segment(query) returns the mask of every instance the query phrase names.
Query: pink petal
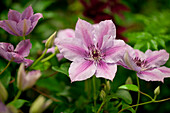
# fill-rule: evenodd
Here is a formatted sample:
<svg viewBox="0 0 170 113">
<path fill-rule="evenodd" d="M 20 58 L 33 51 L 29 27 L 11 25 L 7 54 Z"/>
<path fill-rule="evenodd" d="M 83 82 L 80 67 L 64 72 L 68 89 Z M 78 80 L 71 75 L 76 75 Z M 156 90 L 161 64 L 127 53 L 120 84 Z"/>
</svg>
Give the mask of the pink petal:
<svg viewBox="0 0 170 113">
<path fill-rule="evenodd" d="M 74 38 L 56 38 L 56 44 L 61 53 L 65 56 L 64 57 L 72 61 L 78 60 L 87 57 L 87 53 L 83 46 L 82 42 L 78 39 Z"/>
<path fill-rule="evenodd" d="M 11 20 L 3 20 L 5 21 L 0 21 L 0 27 L 2 28 L 9 33 L 16 36 L 20 36 L 19 32 L 17 28 L 16 22 Z"/>
<path fill-rule="evenodd" d="M 168 68 L 164 66 L 162 67 L 156 68 L 159 70 L 163 73 L 164 73 L 164 76 L 165 78 L 170 77 L 170 68 Z"/>
<path fill-rule="evenodd" d="M 94 34 L 93 33 L 94 27 L 89 23 L 83 20 L 79 19 L 78 19 L 75 30 L 75 37 L 82 40 L 84 44 L 85 44 L 88 49 L 89 46 L 90 48 L 92 44 L 93 45 Z"/>
<path fill-rule="evenodd" d="M 115 64 L 108 64 L 102 61 L 100 61 L 97 66 L 96 77 L 100 77 L 111 80 L 112 81 L 115 76 L 117 69 L 117 65 Z"/>
<path fill-rule="evenodd" d="M 21 15 L 18 11 L 13 10 L 9 10 L 8 15 L 8 20 L 12 20 L 18 23 L 20 21 Z"/>
<path fill-rule="evenodd" d="M 123 40 L 114 40 L 113 46 L 108 48 L 107 49 L 107 45 L 105 49 L 104 47 L 102 51 L 103 53 L 104 55 L 105 53 L 105 62 L 110 63 L 115 63 L 119 61 L 123 56 L 125 51 L 126 45 Z"/>
<path fill-rule="evenodd" d="M 22 63 L 19 68 L 17 76 L 17 86 L 19 89 L 23 89 L 24 86 L 26 82 L 25 78 L 26 76 L 25 67 L 24 69 L 24 64 Z"/>
<path fill-rule="evenodd" d="M 140 72 L 141 68 L 137 66 L 135 62 L 134 62 L 132 57 L 131 57 L 127 51 L 126 51 L 123 57 L 123 60 L 122 60 L 118 63 L 122 64 L 120 63 L 124 64 L 122 66 L 128 69 L 134 70 L 135 71 Z M 121 61 L 122 61 L 122 62 L 121 63 Z"/>
<path fill-rule="evenodd" d="M 5 106 L 1 100 L 0 101 L 0 112 L 3 113 L 10 113 L 11 111 L 10 112 L 6 106 Z"/>
<path fill-rule="evenodd" d="M 13 52 L 14 48 L 12 44 L 8 43 L 0 43 L 0 56 L 1 56 L 6 59 L 9 60 L 10 60 L 12 59 L 8 57 L 11 52 Z M 8 53 L 8 51 L 9 51 L 9 52 Z"/>
<path fill-rule="evenodd" d="M 95 26 L 95 31 L 97 42 L 98 47 L 101 48 L 103 42 L 103 38 L 106 37 L 110 37 L 111 35 L 114 39 L 116 36 L 116 29 L 114 23 L 110 20 L 104 20 L 106 21 L 101 21 L 100 23 L 95 25 L 94 28 Z"/>
<path fill-rule="evenodd" d="M 55 51 L 55 47 L 52 47 L 48 49 L 47 52 L 48 53 L 54 53 Z"/>
<path fill-rule="evenodd" d="M 4 42 L 0 43 L 0 48 L 4 50 L 5 51 L 13 51 L 14 49 L 13 45 L 9 43 L 2 43 Z"/>
<path fill-rule="evenodd" d="M 89 61 L 83 60 L 78 62 L 76 61 L 72 62 L 69 69 L 69 74 L 71 81 L 71 82 L 78 81 L 86 80 L 87 79 L 94 75 L 94 74 L 96 71 L 96 67 L 92 61 Z"/>
<path fill-rule="evenodd" d="M 31 47 L 32 49 L 32 44 L 30 43 L 30 39 L 25 39 L 27 40 L 23 40 L 20 42 L 19 43 L 16 47 L 14 51 L 18 53 L 20 55 L 24 57 L 28 56 L 30 52 Z"/>
<path fill-rule="evenodd" d="M 31 66 L 31 65 L 33 62 L 33 60 L 28 59 L 24 59 L 24 61 L 23 61 L 26 67 L 26 68 L 30 66 Z"/>
<path fill-rule="evenodd" d="M 25 82 L 22 88 L 22 90 L 25 90 L 32 87 L 34 84 L 35 86 L 36 81 L 41 77 L 41 72 L 39 70 L 36 70 L 28 72 L 26 76 L 25 77 Z"/>
<path fill-rule="evenodd" d="M 25 19 L 29 19 L 32 15 L 33 17 L 33 10 L 31 6 L 28 6 L 24 11 L 22 14 L 21 18 L 23 19 L 21 20 Z"/>
<path fill-rule="evenodd" d="M 10 52 L 8 55 L 8 60 L 14 59 L 13 62 L 20 63 L 22 63 L 24 61 L 24 57 L 14 52 Z"/>
<path fill-rule="evenodd" d="M 29 20 L 23 19 L 25 20 L 20 21 L 17 25 L 18 30 L 20 31 L 20 35 L 22 36 L 26 36 L 28 33 L 30 29 L 31 25 L 31 21 Z"/>
<path fill-rule="evenodd" d="M 135 56 L 139 58 L 141 59 L 139 60 L 145 60 L 147 56 L 142 52 L 141 51 L 136 49 L 135 52 Z"/>
<path fill-rule="evenodd" d="M 38 13 L 34 14 L 31 18 L 30 17 L 31 23 L 36 22 L 41 18 L 44 16 L 40 13 Z"/>
<path fill-rule="evenodd" d="M 32 31 L 35 27 L 37 24 L 39 19 L 43 17 L 41 13 L 37 13 L 33 15 L 30 19 L 31 21 L 31 25 L 27 33 L 25 34 L 28 35 L 31 31 L 32 33 Z"/>
<path fill-rule="evenodd" d="M 150 66 L 157 67 L 166 63 L 169 58 L 169 54 L 164 50 L 156 51 L 147 50 L 145 54 L 147 55 L 147 59 L 146 59 L 148 64 L 150 64 Z"/>
<path fill-rule="evenodd" d="M 59 54 L 56 54 L 57 59 L 58 57 L 58 61 L 59 61 L 65 57 L 60 53 L 58 53 Z"/>
<path fill-rule="evenodd" d="M 57 35 L 57 38 L 75 38 L 75 31 L 72 29 L 63 29 L 65 30 L 60 30 Z M 56 46 L 56 39 L 54 42 Z"/>
<path fill-rule="evenodd" d="M 163 73 L 157 69 L 152 69 L 154 70 L 141 71 L 143 72 L 137 73 L 137 76 L 141 79 L 148 81 L 162 81 L 163 83 L 164 77 L 165 77 Z"/>
</svg>

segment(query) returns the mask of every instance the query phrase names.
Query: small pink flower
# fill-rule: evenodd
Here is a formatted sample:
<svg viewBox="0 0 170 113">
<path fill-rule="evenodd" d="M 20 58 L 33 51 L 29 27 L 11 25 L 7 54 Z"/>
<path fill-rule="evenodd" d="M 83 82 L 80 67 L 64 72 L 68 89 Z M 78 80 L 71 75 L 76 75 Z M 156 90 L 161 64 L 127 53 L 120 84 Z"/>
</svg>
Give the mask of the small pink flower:
<svg viewBox="0 0 170 113">
<path fill-rule="evenodd" d="M 33 30 L 37 23 L 39 19 L 43 17 L 41 13 L 39 13 L 33 14 L 33 10 L 31 6 L 28 6 L 24 11 L 22 14 L 17 11 L 13 10 L 9 10 L 8 15 L 8 20 L 4 20 L 0 21 L 0 27 L 2 28 L 9 33 L 16 36 L 25 36 L 27 35 Z"/>
<path fill-rule="evenodd" d="M 136 71 L 138 77 L 147 81 L 162 81 L 163 83 L 164 78 L 169 77 L 170 77 L 170 68 L 164 67 L 166 66 L 160 67 L 160 66 L 166 63 L 166 62 L 169 58 L 169 55 L 165 50 L 155 51 L 148 50 L 144 53 L 138 50 L 135 50 L 129 46 L 127 46 L 127 51 L 124 55 L 124 58 L 120 61 L 117 63 L 128 69 Z"/>
<path fill-rule="evenodd" d="M 26 73 L 24 68 L 24 64 L 22 63 L 19 68 L 18 72 L 17 81 L 17 85 L 19 89 L 23 91 L 24 90 L 31 88 L 36 82 L 40 77 L 41 76 L 41 72 L 38 70 L 31 71 Z"/>
<path fill-rule="evenodd" d="M 125 45 L 124 41 L 120 40 L 115 40 L 116 33 L 116 29 L 115 26 L 111 20 L 109 20 L 103 21 L 98 24 L 92 25 L 89 23 L 83 20 L 79 19 L 76 25 L 75 32 L 75 37 L 69 37 L 71 38 L 66 37 L 62 37 L 56 38 L 56 42 L 57 46 L 60 51 L 64 56 L 66 58 L 72 61 L 73 61 L 70 66 L 69 71 L 69 75 L 70 77 L 72 82 L 84 80 L 89 78 L 95 74 L 97 78 L 98 77 L 102 77 L 108 79 L 113 80 L 114 77 L 117 70 L 117 65 L 113 63 L 115 63 L 120 60 L 124 52 L 125 46 Z"/>
<path fill-rule="evenodd" d="M 32 49 L 32 44 L 30 43 L 30 39 L 26 39 L 28 40 L 23 40 L 20 42 L 19 43 L 14 50 L 14 46 L 13 45 L 9 43 L 5 43 L 1 42 L 0 45 L 0 56 L 1 56 L 9 61 L 11 61 L 12 59 L 13 62 L 20 63 L 24 62 L 26 67 L 30 66 L 33 62 L 32 60 L 24 58 L 25 56 L 26 58 L 29 54 L 31 47 Z"/>
</svg>

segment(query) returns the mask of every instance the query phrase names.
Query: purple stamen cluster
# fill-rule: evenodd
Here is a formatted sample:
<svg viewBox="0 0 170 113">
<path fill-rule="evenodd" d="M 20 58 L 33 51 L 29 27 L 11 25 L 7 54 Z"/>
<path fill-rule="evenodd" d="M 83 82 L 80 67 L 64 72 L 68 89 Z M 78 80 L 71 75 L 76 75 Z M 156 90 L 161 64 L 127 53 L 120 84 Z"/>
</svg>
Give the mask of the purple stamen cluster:
<svg viewBox="0 0 170 113">
<path fill-rule="evenodd" d="M 142 67 L 149 67 L 147 65 L 147 61 L 146 60 L 142 60 L 138 57 L 136 57 L 132 60 L 135 62 L 137 66 Z"/>
</svg>

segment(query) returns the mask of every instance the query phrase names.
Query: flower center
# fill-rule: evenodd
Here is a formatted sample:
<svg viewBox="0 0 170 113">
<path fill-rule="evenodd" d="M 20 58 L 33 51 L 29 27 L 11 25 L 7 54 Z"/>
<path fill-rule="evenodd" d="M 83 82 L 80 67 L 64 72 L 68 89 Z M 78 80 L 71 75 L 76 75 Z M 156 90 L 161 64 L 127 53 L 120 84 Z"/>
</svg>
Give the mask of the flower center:
<svg viewBox="0 0 170 113">
<path fill-rule="evenodd" d="M 136 65 L 142 68 L 147 68 L 148 67 L 147 62 L 147 61 L 139 59 L 141 58 L 136 57 L 132 60 L 136 63 Z"/>
<path fill-rule="evenodd" d="M 99 61 L 101 58 L 101 54 L 99 49 L 98 49 L 94 46 L 92 46 L 90 50 L 89 56 L 90 58 L 91 59 L 95 61 Z"/>
</svg>

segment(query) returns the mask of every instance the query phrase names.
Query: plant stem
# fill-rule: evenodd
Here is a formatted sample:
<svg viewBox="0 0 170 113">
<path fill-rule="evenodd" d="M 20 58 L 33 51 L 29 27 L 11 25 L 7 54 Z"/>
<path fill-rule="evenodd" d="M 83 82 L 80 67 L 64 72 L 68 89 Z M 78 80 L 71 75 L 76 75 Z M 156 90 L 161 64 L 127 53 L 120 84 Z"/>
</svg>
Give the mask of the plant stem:
<svg viewBox="0 0 170 113">
<path fill-rule="evenodd" d="M 126 108 L 120 110 L 118 113 L 120 113 L 125 110 L 129 108 L 131 108 L 137 106 L 143 105 L 151 103 L 157 103 L 165 101 L 170 100 L 170 98 L 165 98 L 167 99 L 157 100 L 153 100 L 146 102 L 134 105 L 126 107 Z"/>
<path fill-rule="evenodd" d="M 56 55 L 56 53 L 54 53 L 45 58 L 41 60 L 42 63 L 49 60 L 50 59 Z"/>
<path fill-rule="evenodd" d="M 140 91 L 140 88 L 139 79 L 137 75 L 136 76 L 138 88 Z M 139 104 L 140 98 L 140 92 L 138 92 L 138 95 L 137 104 Z M 136 112 L 138 108 L 138 106 L 136 106 L 135 111 Z"/>
<path fill-rule="evenodd" d="M 45 50 L 43 54 L 34 62 L 30 68 L 34 67 L 45 55 L 47 51 L 47 48 L 45 48 Z"/>
<path fill-rule="evenodd" d="M 97 100 L 96 91 L 96 79 L 94 75 L 92 79 L 93 79 L 93 91 L 94 103 L 94 108 L 96 105 L 96 98 Z"/>
<path fill-rule="evenodd" d="M 33 90 L 48 98 L 56 102 L 61 102 L 61 101 L 54 98 L 46 94 L 35 88 L 32 88 Z"/>
<path fill-rule="evenodd" d="M 13 60 L 10 60 L 7 65 L 0 73 L 0 75 L 7 69 L 12 61 Z"/>
<path fill-rule="evenodd" d="M 149 95 L 143 92 L 139 91 L 138 92 L 148 97 L 152 100 L 154 99 Z"/>
<path fill-rule="evenodd" d="M 148 104 L 154 102 L 152 100 L 147 102 L 146 102 L 134 105 L 130 106 L 127 107 L 119 111 L 118 113 L 120 113 L 125 110 L 129 108 L 131 108 L 137 106 Z"/>
<path fill-rule="evenodd" d="M 25 36 L 23 36 L 23 40 L 25 40 Z"/>
<path fill-rule="evenodd" d="M 105 102 L 104 99 L 97 112 L 97 113 L 101 113 L 100 112 L 104 106 L 105 104 Z"/>
<path fill-rule="evenodd" d="M 16 101 L 20 96 L 22 92 L 23 91 L 19 90 L 13 101 Z"/>
</svg>

